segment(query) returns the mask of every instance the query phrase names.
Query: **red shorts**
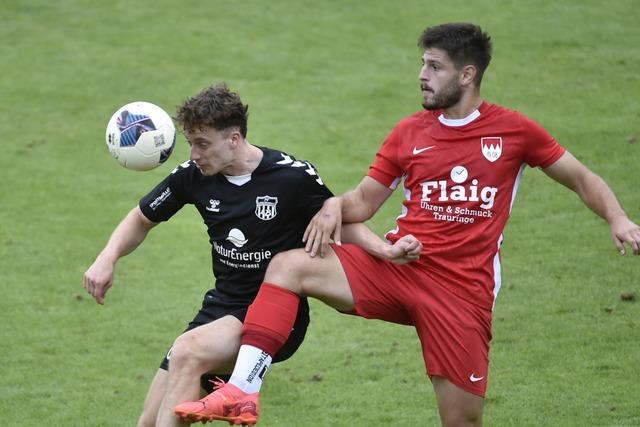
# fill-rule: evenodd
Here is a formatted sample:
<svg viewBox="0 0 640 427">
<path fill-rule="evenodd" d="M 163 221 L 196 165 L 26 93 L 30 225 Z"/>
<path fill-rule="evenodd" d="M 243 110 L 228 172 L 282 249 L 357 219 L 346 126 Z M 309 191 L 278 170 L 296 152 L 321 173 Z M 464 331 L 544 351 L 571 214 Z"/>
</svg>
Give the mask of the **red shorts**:
<svg viewBox="0 0 640 427">
<path fill-rule="evenodd" d="M 484 397 L 487 385 L 489 344 L 491 339 L 491 311 L 473 304 L 452 293 L 441 283 L 437 283 L 425 268 L 415 263 L 399 265 L 373 257 L 356 245 L 345 244 L 340 247 L 333 245 L 348 279 L 355 301 L 354 314 L 371 319 L 379 319 L 399 324 L 414 325 L 420 340 L 427 373 L 430 377 L 437 376 L 444 377 L 459 387 L 474 394 Z"/>
</svg>

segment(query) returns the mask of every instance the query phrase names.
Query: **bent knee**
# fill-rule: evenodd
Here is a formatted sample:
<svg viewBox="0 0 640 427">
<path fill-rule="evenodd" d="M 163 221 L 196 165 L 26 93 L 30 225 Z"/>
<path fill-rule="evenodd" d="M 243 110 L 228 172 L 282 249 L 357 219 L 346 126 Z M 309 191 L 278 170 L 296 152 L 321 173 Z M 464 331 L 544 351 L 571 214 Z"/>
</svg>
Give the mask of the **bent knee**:
<svg viewBox="0 0 640 427">
<path fill-rule="evenodd" d="M 206 357 L 203 343 L 198 335 L 187 332 L 177 338 L 171 350 L 171 354 L 169 362 L 169 372 L 177 370 L 175 369 L 194 368 L 202 367 L 206 361 Z"/>
<path fill-rule="evenodd" d="M 306 262 L 310 261 L 313 259 L 306 253 L 304 249 L 299 248 L 278 253 L 273 257 L 268 266 L 268 271 L 277 272 L 287 271 L 293 268 L 297 270 L 305 267 Z"/>
<path fill-rule="evenodd" d="M 294 291 L 297 289 L 291 289 L 299 280 L 309 273 L 313 266 L 310 263 L 314 260 L 302 249 L 296 249 L 277 253 L 269 263 L 265 276 L 265 281 L 275 284 L 279 286 L 289 288 Z"/>
<path fill-rule="evenodd" d="M 320 297 L 326 293 L 326 283 L 339 283 L 344 275 L 336 254 L 331 250 L 323 257 L 312 257 L 303 249 L 296 249 L 277 254 L 270 263 L 265 278 L 266 282 L 288 289 L 302 296 Z"/>
</svg>

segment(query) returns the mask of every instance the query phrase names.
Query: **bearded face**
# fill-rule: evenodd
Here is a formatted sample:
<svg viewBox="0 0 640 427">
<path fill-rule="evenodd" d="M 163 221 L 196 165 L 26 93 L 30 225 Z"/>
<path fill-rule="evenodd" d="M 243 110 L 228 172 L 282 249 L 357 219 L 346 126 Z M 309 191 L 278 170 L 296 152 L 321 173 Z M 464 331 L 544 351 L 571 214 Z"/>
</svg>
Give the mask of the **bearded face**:
<svg viewBox="0 0 640 427">
<path fill-rule="evenodd" d="M 421 87 L 424 98 L 422 104 L 426 110 L 435 110 L 446 109 L 453 106 L 460 101 L 463 92 L 459 80 L 457 73 L 445 82 L 438 88 L 432 83 L 428 84 L 422 83 Z"/>
</svg>

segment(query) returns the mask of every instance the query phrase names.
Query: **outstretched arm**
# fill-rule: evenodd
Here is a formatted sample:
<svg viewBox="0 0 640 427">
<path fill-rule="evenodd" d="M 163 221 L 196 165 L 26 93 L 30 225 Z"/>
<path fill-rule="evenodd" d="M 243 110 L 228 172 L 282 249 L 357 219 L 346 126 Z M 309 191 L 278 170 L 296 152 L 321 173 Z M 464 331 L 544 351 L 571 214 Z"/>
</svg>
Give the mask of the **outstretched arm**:
<svg viewBox="0 0 640 427">
<path fill-rule="evenodd" d="M 84 287 L 94 298 L 99 304 L 104 304 L 104 299 L 107 291 L 112 286 L 114 273 L 115 265 L 119 258 L 132 252 L 146 237 L 150 229 L 157 224 L 147 219 L 137 205 L 129 213 L 116 228 L 113 232 L 106 246 L 97 257 L 94 262 L 84 274 L 83 279 Z"/>
<path fill-rule="evenodd" d="M 398 264 L 402 264 L 414 261 L 419 259 L 422 249 L 422 245 L 420 241 L 412 235 L 403 236 L 392 245 L 383 240 L 369 229 L 365 224 L 358 223 L 342 225 L 342 241 L 346 243 L 352 243 L 361 247 L 370 254 L 378 258 L 388 260 Z"/>
<path fill-rule="evenodd" d="M 629 219 L 612 191 L 603 179 L 591 171 L 567 151 L 561 158 L 543 171 L 549 176 L 577 193 L 582 200 L 589 208 L 608 222 L 610 226 L 612 239 L 614 244 L 621 254 L 625 254 L 625 243 L 630 245 L 634 254 L 640 254 L 640 227 Z"/>
<path fill-rule="evenodd" d="M 342 223 L 352 223 L 363 222 L 372 217 L 391 194 L 393 190 L 366 176 L 356 188 L 340 196 L 327 199 L 318 213 L 313 217 L 304 234 L 303 240 L 306 244 L 305 249 L 312 257 L 317 254 L 324 255 L 331 238 L 339 245 L 341 244 L 341 231 Z"/>
</svg>

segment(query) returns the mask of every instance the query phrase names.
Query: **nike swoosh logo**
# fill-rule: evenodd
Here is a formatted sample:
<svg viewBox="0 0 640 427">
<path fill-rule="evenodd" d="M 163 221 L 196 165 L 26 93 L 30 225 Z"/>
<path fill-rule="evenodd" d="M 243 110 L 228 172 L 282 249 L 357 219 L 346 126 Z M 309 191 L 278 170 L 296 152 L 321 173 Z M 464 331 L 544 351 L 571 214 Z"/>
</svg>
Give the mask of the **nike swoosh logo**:
<svg viewBox="0 0 640 427">
<path fill-rule="evenodd" d="M 485 376 L 479 377 L 475 377 L 474 373 L 473 375 L 472 373 L 469 378 L 471 382 L 476 382 L 481 381 L 484 377 Z"/>
<path fill-rule="evenodd" d="M 435 147 L 436 146 L 428 146 L 430 147 L 426 147 L 418 149 L 419 148 L 414 147 L 413 151 L 413 155 L 416 155 L 428 150 Z"/>
</svg>

